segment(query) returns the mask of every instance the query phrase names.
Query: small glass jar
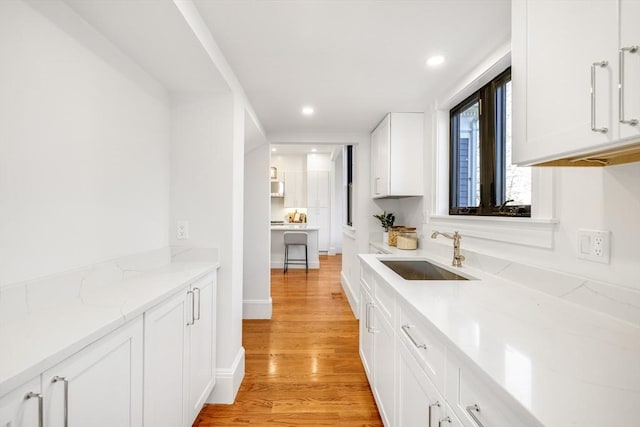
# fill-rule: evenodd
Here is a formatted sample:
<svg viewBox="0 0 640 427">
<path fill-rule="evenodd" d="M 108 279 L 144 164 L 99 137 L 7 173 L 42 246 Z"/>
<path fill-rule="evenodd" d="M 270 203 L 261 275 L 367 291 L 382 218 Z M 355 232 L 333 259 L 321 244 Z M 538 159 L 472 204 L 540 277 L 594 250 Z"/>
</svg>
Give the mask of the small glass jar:
<svg viewBox="0 0 640 427">
<path fill-rule="evenodd" d="M 398 249 L 411 250 L 417 249 L 418 243 L 418 238 L 417 233 L 415 228 L 411 227 L 406 227 L 398 232 L 396 245 Z"/>
<path fill-rule="evenodd" d="M 397 238 L 398 232 L 402 230 L 405 226 L 393 226 L 389 228 L 388 243 L 389 246 L 396 246 L 397 244 Z"/>
</svg>

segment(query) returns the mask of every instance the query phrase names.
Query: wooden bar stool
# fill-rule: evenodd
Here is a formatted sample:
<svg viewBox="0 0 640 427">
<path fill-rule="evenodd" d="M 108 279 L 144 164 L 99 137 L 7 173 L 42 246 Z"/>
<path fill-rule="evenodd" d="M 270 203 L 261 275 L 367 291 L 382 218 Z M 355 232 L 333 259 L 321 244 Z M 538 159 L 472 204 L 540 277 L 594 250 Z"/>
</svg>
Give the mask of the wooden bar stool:
<svg viewBox="0 0 640 427">
<path fill-rule="evenodd" d="M 306 271 L 308 273 L 308 255 L 307 246 L 308 234 L 305 232 L 288 232 L 284 232 L 285 255 L 284 264 L 284 273 L 287 273 L 289 265 L 305 265 Z M 289 246 L 304 246 L 304 258 L 289 258 Z"/>
</svg>

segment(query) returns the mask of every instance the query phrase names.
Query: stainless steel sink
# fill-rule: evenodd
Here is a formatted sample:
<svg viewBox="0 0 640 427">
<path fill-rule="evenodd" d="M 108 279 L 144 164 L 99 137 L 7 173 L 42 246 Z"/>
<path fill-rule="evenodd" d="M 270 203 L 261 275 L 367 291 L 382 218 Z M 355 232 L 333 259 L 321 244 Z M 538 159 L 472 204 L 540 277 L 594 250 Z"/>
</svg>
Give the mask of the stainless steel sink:
<svg viewBox="0 0 640 427">
<path fill-rule="evenodd" d="M 403 278 L 407 280 L 469 280 L 469 278 L 462 276 L 431 263 L 425 260 L 381 260 L 381 262 Z"/>
</svg>

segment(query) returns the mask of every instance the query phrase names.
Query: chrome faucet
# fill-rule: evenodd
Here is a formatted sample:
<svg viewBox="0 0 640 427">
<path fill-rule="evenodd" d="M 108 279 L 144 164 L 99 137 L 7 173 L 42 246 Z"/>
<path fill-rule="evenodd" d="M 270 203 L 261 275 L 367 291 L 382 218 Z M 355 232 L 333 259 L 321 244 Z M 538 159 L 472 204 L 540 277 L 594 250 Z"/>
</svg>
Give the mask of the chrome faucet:
<svg viewBox="0 0 640 427">
<path fill-rule="evenodd" d="M 450 233 L 443 233 L 435 230 L 431 236 L 432 239 L 436 239 L 439 234 L 445 237 L 453 240 L 453 255 L 452 266 L 458 267 L 462 267 L 462 262 L 465 258 L 460 252 L 460 240 L 462 236 L 456 230 L 452 236 Z"/>
</svg>

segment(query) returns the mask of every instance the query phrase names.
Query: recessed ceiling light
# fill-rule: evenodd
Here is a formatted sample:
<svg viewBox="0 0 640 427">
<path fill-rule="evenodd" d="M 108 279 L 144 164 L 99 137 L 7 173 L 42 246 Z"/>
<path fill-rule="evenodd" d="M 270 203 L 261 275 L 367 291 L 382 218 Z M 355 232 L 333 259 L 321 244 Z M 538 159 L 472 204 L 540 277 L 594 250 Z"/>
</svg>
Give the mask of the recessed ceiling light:
<svg viewBox="0 0 640 427">
<path fill-rule="evenodd" d="M 427 66 L 434 67 L 440 65 L 444 62 L 445 58 L 440 55 L 436 55 L 438 56 L 433 56 L 427 59 L 426 64 Z"/>
<path fill-rule="evenodd" d="M 278 149 L 274 147 L 270 150 L 273 152 L 276 152 L 277 150 Z"/>
<path fill-rule="evenodd" d="M 314 111 L 313 107 L 307 106 L 306 106 L 302 108 L 302 114 L 308 116 L 312 115 L 314 112 Z"/>
<path fill-rule="evenodd" d="M 312 150 L 311 151 L 315 153 L 316 151 L 317 153 L 317 149 L 316 148 L 312 148 Z"/>
</svg>

